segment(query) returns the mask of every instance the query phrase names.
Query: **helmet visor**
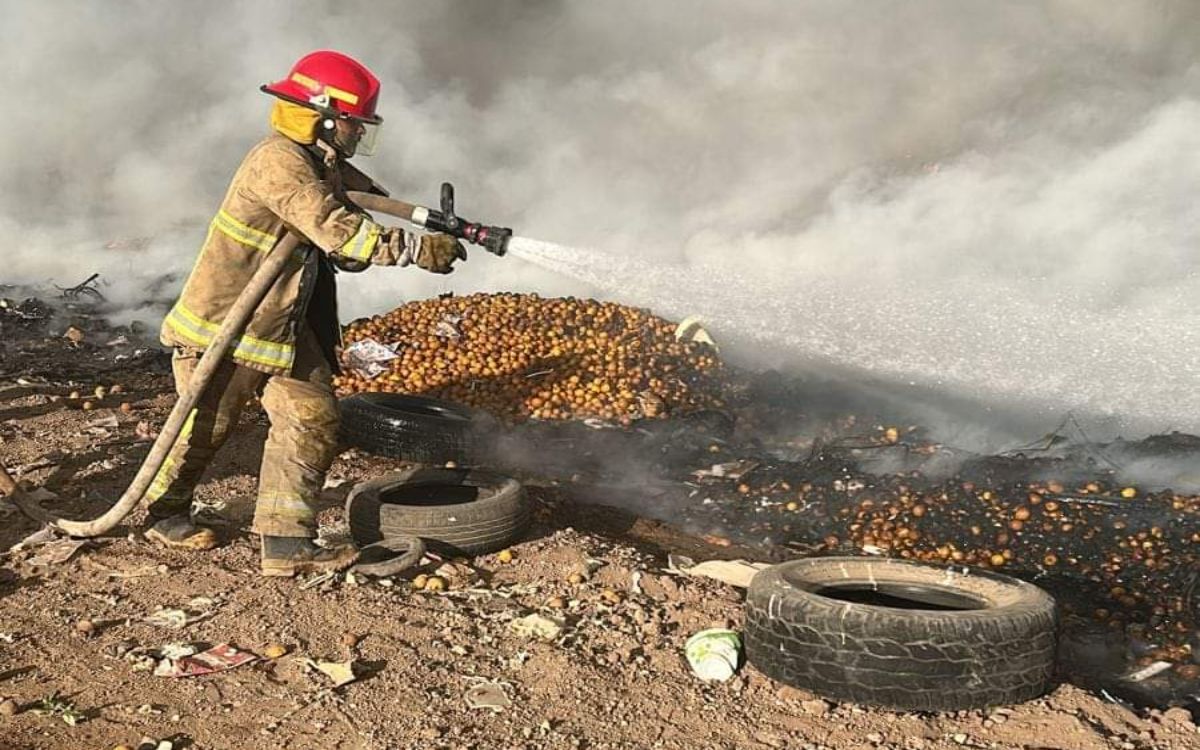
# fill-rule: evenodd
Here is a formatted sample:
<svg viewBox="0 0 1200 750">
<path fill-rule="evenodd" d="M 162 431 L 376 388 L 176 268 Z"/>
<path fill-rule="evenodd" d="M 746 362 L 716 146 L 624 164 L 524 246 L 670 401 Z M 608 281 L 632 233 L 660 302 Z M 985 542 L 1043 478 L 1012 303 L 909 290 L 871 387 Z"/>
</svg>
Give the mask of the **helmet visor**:
<svg viewBox="0 0 1200 750">
<path fill-rule="evenodd" d="M 362 127 L 362 134 L 359 138 L 355 152 L 356 155 L 368 156 L 373 156 L 376 151 L 379 131 L 382 125 L 381 123 L 370 123 L 359 120 L 354 121 Z"/>
</svg>

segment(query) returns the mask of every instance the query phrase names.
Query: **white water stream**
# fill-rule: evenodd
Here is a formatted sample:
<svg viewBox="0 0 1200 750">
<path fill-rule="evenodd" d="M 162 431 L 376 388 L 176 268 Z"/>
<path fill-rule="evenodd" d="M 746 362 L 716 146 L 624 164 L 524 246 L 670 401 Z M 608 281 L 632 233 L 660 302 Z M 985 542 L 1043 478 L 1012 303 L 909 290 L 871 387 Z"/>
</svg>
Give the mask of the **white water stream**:
<svg viewBox="0 0 1200 750">
<path fill-rule="evenodd" d="M 1127 434 L 1167 430 L 1200 431 L 1200 334 L 1189 289 L 1195 287 L 1195 278 L 1135 304 L 1107 297 L 1104 288 L 1072 292 L 1028 283 L 976 281 L 969 286 L 907 283 L 904 279 L 871 280 L 848 277 L 771 275 L 769 270 L 753 275 L 730 268 L 700 265 L 663 265 L 514 236 L 510 246 L 511 255 L 593 286 L 620 301 L 645 306 L 667 316 L 700 315 L 722 341 L 753 342 L 782 359 L 832 366 L 909 385 L 931 388 L 1044 413 L 1048 427 L 1070 409 L 1096 423 L 1104 416 L 1107 430 Z"/>
</svg>

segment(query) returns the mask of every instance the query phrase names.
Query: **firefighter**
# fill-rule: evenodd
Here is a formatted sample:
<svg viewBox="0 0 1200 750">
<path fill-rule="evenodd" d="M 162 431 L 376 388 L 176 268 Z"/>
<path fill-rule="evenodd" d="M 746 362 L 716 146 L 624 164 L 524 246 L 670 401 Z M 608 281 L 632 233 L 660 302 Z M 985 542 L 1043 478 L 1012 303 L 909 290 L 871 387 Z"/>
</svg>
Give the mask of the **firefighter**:
<svg viewBox="0 0 1200 750">
<path fill-rule="evenodd" d="M 370 265 L 415 265 L 430 272 L 447 273 L 466 254 L 458 240 L 443 234 L 422 234 L 381 226 L 345 199 L 346 190 L 383 191 L 346 161 L 357 153 L 370 153 L 381 119 L 376 113 L 380 82 L 364 65 L 335 51 L 317 51 L 300 58 L 285 78 L 260 88 L 276 98 L 270 117 L 271 133 L 251 149 L 234 175 L 180 297 L 163 322 L 161 340 L 173 349 L 173 369 L 177 391 L 183 393 L 203 351 L 211 342 L 227 311 L 267 254 L 289 229 L 306 240 L 258 309 L 205 390 L 148 493 L 150 521 L 145 537 L 166 547 L 206 550 L 218 543 L 213 530 L 197 523 L 191 516 L 192 494 L 206 467 L 228 437 L 247 401 L 258 393 L 271 423 L 262 458 L 253 528 L 262 538 L 261 573 L 274 577 L 346 567 L 355 559 L 354 547 L 322 547 L 315 544 L 314 501 L 335 455 L 338 417 L 331 381 L 337 366 L 335 350 L 340 341 L 334 278 L 336 270 L 359 271 Z"/>
</svg>

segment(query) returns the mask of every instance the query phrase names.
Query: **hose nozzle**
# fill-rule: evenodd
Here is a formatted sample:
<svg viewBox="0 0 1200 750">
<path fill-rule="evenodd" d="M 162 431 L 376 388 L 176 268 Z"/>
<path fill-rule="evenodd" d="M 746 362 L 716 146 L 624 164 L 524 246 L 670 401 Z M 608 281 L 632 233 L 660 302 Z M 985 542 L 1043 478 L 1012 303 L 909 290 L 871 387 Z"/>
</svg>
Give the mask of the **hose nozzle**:
<svg viewBox="0 0 1200 750">
<path fill-rule="evenodd" d="M 443 232 L 481 246 L 489 252 L 501 257 L 506 254 L 508 242 L 512 235 L 511 228 L 485 225 L 464 220 L 455 214 L 455 201 L 453 184 L 446 182 L 441 185 L 440 212 L 431 212 L 424 225 L 428 228 Z"/>
<path fill-rule="evenodd" d="M 490 226 L 467 223 L 463 227 L 463 232 L 460 236 L 470 242 L 481 246 L 486 250 L 499 257 L 503 256 L 507 253 L 509 241 L 512 235 L 512 230 L 506 227 Z"/>
<path fill-rule="evenodd" d="M 480 246 L 497 256 L 505 256 L 513 230 L 506 227 L 492 226 L 464 220 L 455 214 L 454 201 L 454 189 L 451 183 L 442 183 L 439 211 L 364 192 L 351 192 L 347 195 L 355 204 L 369 211 L 378 211 L 405 219 L 421 227 L 437 232 L 441 232 Z"/>
</svg>

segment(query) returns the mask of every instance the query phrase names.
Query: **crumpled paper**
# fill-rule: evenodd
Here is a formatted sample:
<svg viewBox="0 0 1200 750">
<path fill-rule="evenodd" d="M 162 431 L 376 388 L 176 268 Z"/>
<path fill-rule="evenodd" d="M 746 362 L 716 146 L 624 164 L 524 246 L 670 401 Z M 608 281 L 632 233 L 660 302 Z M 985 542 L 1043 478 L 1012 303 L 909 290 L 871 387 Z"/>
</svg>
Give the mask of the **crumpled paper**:
<svg viewBox="0 0 1200 750">
<path fill-rule="evenodd" d="M 366 338 L 355 342 L 346 347 L 343 354 L 347 366 L 367 378 L 371 379 L 388 370 L 388 363 L 398 358 L 397 345 L 387 345 L 370 338 Z"/>
<path fill-rule="evenodd" d="M 212 616 L 214 612 L 212 608 L 215 603 L 207 597 L 196 597 L 189 601 L 187 608 L 160 608 L 146 617 L 144 621 L 150 624 L 171 629 L 181 629 L 194 623 Z"/>
<path fill-rule="evenodd" d="M 179 678 L 197 676 L 231 669 L 258 660 L 257 656 L 251 652 L 240 651 L 228 643 L 215 646 L 203 652 L 173 658 L 164 650 L 164 658 L 153 671 L 156 676 Z"/>
<path fill-rule="evenodd" d="M 461 336 L 458 326 L 462 319 L 461 316 L 447 314 L 435 325 L 433 332 L 436 336 L 453 340 L 458 340 Z"/>
<path fill-rule="evenodd" d="M 323 673 L 332 681 L 334 687 L 339 687 L 357 681 L 357 676 L 354 670 L 355 661 L 335 662 L 315 661 L 308 658 L 306 665 Z"/>
<path fill-rule="evenodd" d="M 537 638 L 549 641 L 556 639 L 561 633 L 565 624 L 560 620 L 538 614 L 531 614 L 514 620 L 509 623 L 510 629 L 518 635 Z"/>
</svg>

